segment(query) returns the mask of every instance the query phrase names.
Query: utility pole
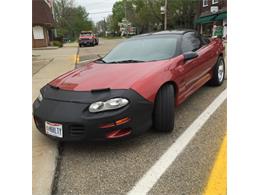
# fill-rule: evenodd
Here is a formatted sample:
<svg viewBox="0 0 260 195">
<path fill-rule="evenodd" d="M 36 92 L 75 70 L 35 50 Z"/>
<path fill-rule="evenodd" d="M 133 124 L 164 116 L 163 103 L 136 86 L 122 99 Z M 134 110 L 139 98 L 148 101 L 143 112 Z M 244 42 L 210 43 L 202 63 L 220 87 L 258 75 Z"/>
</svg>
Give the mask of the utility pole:
<svg viewBox="0 0 260 195">
<path fill-rule="evenodd" d="M 128 37 L 129 31 L 128 32 L 128 27 L 129 23 L 127 17 L 128 16 L 127 13 L 127 0 L 124 0 L 124 6 L 125 14 L 125 18 L 126 22 L 125 27 L 126 36 Z"/>
<path fill-rule="evenodd" d="M 165 0 L 165 5 L 164 10 L 165 8 L 164 12 L 165 16 L 164 14 L 164 30 L 167 30 L 167 0 Z"/>
<path fill-rule="evenodd" d="M 128 0 L 124 0 L 124 5 L 125 13 L 125 17 L 127 20 L 127 8 L 126 4 L 127 2 L 126 1 Z"/>
</svg>

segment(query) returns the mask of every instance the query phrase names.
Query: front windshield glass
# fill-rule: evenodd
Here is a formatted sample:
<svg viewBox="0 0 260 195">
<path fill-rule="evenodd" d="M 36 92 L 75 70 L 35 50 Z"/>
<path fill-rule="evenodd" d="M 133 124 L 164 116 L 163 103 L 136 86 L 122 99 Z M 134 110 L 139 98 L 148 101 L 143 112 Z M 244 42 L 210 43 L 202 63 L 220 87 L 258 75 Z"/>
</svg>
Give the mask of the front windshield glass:
<svg viewBox="0 0 260 195">
<path fill-rule="evenodd" d="M 169 36 L 165 37 L 163 36 L 158 37 L 144 38 L 138 39 L 134 39 L 123 42 L 116 47 L 101 60 L 106 63 L 125 61 L 134 62 L 134 61 L 138 62 L 139 61 L 148 61 L 163 60 L 168 59 L 176 55 L 177 39 L 177 37 Z"/>
<path fill-rule="evenodd" d="M 91 36 L 93 34 L 90 32 L 84 32 L 86 33 L 82 33 L 79 35 L 84 36 Z"/>
</svg>

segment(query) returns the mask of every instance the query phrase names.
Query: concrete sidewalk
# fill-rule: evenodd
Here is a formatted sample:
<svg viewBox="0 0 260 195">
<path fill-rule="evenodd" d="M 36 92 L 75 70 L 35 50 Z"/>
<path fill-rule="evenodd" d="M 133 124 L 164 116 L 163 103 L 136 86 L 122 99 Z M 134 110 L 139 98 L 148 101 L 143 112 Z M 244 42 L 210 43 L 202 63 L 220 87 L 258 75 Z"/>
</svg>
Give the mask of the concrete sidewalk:
<svg viewBox="0 0 260 195">
<path fill-rule="evenodd" d="M 51 194 L 52 187 L 52 183 L 54 176 L 58 151 L 57 143 L 45 137 L 45 136 L 38 132 L 33 121 L 32 122 L 32 195 L 47 195 Z M 54 59 L 46 65 L 42 67 L 39 71 L 34 74 L 32 78 L 32 102 L 36 99 L 39 93 L 40 88 L 58 76 L 70 70 L 74 69 L 76 52 L 77 52 L 77 47 L 65 47 L 54 50 L 33 50 L 33 56 L 37 56 L 42 59 Z"/>
</svg>

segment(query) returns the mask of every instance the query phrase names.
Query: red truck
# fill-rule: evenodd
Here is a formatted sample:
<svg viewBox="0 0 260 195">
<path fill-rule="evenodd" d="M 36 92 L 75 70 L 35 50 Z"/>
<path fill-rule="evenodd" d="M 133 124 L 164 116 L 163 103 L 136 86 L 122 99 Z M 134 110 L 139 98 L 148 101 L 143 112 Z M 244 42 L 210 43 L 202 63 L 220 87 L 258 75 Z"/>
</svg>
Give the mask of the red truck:
<svg viewBox="0 0 260 195">
<path fill-rule="evenodd" d="M 88 46 L 93 46 L 98 45 L 99 41 L 98 37 L 91 31 L 81 31 L 79 38 L 79 47 Z"/>
</svg>

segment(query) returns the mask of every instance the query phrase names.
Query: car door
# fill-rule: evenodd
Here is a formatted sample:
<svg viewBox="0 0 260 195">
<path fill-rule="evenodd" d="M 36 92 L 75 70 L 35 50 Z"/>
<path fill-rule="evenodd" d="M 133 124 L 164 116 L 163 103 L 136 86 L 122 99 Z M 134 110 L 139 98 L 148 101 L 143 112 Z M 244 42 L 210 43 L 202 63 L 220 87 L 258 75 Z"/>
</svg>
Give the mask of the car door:
<svg viewBox="0 0 260 195">
<path fill-rule="evenodd" d="M 200 39 L 201 43 L 201 47 L 197 50 L 198 56 L 199 54 L 197 62 L 199 64 L 200 68 L 199 73 L 200 71 L 199 78 L 200 78 L 206 75 L 212 69 L 212 65 L 215 63 L 214 54 L 213 44 L 210 44 L 210 40 L 209 42 L 203 40 L 203 39 L 204 38 L 199 35 L 195 35 Z"/>
<path fill-rule="evenodd" d="M 187 61 L 182 65 L 183 71 L 185 74 L 185 83 L 186 93 L 189 94 L 189 93 L 193 88 L 193 87 L 200 78 L 201 74 L 202 66 L 200 63 L 200 56 L 197 56 L 199 57 Z M 197 52 L 200 48 L 202 44 L 201 43 L 200 39 L 196 36 L 195 32 L 188 32 L 183 35 L 181 47 L 182 51 L 182 53 L 193 51 L 193 52 Z"/>
</svg>

